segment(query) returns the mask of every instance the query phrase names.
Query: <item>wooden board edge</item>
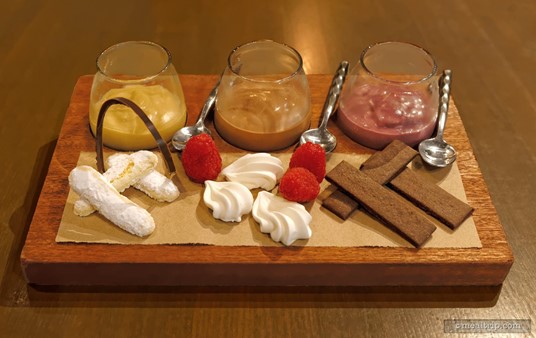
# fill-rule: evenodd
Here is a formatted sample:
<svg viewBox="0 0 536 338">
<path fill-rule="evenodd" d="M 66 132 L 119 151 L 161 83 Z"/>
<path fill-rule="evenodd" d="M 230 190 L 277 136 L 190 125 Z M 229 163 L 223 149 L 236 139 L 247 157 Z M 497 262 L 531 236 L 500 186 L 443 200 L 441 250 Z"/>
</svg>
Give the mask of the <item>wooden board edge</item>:
<svg viewBox="0 0 536 338">
<path fill-rule="evenodd" d="M 306 266 L 297 264 L 196 264 L 189 263 L 181 264 L 164 263 L 143 265 L 124 263 L 48 263 L 23 261 L 24 275 L 28 283 L 42 285 L 110 285 L 143 286 L 155 285 L 166 286 L 288 286 L 296 285 L 301 286 L 489 286 L 502 284 L 509 270 L 509 264 L 494 264 L 476 263 L 471 265 L 463 264 L 369 264 L 310 264 Z"/>
</svg>

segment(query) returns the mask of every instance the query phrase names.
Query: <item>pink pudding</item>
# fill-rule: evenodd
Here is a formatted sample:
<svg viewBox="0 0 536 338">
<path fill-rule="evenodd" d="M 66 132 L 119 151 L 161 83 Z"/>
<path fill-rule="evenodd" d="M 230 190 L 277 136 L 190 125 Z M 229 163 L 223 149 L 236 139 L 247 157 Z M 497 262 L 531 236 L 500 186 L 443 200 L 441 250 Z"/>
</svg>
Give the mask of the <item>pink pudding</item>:
<svg viewBox="0 0 536 338">
<path fill-rule="evenodd" d="M 337 120 L 338 125 L 345 134 L 360 144 L 373 149 L 382 149 L 392 141 L 396 139 L 402 141 L 412 147 L 416 145 L 421 141 L 431 136 L 435 128 L 437 116 L 438 102 L 437 95 L 433 95 L 427 86 L 407 85 L 403 83 L 373 83 L 364 82 L 355 84 L 342 94 Z"/>
</svg>

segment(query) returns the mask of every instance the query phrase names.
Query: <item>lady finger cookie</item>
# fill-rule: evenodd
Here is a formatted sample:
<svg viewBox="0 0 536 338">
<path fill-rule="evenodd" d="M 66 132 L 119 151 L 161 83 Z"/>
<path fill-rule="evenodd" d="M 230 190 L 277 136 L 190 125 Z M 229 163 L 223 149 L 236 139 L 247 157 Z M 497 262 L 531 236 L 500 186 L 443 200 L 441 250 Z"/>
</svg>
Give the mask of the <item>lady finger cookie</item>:
<svg viewBox="0 0 536 338">
<path fill-rule="evenodd" d="M 134 184 L 134 187 L 148 195 L 150 197 L 160 202 L 171 202 L 178 198 L 180 193 L 176 185 L 168 178 L 155 170 L 151 170 L 149 173 L 139 179 L 139 181 Z"/>
<path fill-rule="evenodd" d="M 111 155 L 108 159 L 109 168 L 103 175 L 106 180 L 109 181 L 116 190 L 121 193 L 126 189 L 137 182 L 143 177 L 155 168 L 158 160 L 157 156 L 153 153 L 149 151 L 139 151 L 130 155 L 126 154 L 117 154 Z M 74 207 L 74 213 L 79 216 L 88 216 L 96 210 L 88 202 L 82 198 L 75 202 Z"/>
<path fill-rule="evenodd" d="M 160 173 L 155 169 L 151 169 L 146 174 L 141 176 L 137 181 L 132 184 L 135 188 L 143 192 L 152 198 L 160 202 L 172 202 L 179 196 L 180 192 L 173 182 L 168 178 Z M 129 158 L 134 159 L 138 156 L 138 152 L 130 155 L 124 154 L 114 154 L 108 158 L 107 163 L 110 168 L 121 166 L 123 162 L 128 161 Z"/>
<path fill-rule="evenodd" d="M 88 201 L 103 216 L 122 229 L 132 234 L 142 237 L 149 235 L 154 231 L 155 225 L 153 218 L 147 211 L 120 194 L 101 174 L 94 169 L 88 166 L 80 166 L 73 169 L 69 176 L 69 182 L 72 189 L 82 198 Z"/>
</svg>

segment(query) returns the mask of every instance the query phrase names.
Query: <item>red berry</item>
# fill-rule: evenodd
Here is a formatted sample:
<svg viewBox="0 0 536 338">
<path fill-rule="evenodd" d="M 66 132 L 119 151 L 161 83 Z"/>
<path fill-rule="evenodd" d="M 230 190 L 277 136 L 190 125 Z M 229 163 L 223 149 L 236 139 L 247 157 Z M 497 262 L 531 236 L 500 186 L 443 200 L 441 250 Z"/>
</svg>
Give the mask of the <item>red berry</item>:
<svg viewBox="0 0 536 338">
<path fill-rule="evenodd" d="M 296 149 L 292 156 L 290 160 L 289 168 L 293 168 L 300 167 L 307 169 L 314 174 L 318 183 L 321 183 L 326 173 L 326 159 L 325 150 L 319 145 L 307 142 Z"/>
<path fill-rule="evenodd" d="M 202 183 L 206 180 L 215 180 L 221 171 L 222 167 L 222 160 L 214 142 L 210 136 L 206 134 L 201 134 L 193 137 L 187 142 L 181 157 L 183 166 L 188 177 L 193 181 L 198 183 Z"/>
<path fill-rule="evenodd" d="M 297 202 L 306 202 L 314 200 L 318 195 L 320 191 L 320 187 L 314 174 L 302 167 L 297 167 L 295 168 L 290 168 L 283 176 L 280 181 L 279 187 L 279 191 L 285 199 Z"/>
</svg>

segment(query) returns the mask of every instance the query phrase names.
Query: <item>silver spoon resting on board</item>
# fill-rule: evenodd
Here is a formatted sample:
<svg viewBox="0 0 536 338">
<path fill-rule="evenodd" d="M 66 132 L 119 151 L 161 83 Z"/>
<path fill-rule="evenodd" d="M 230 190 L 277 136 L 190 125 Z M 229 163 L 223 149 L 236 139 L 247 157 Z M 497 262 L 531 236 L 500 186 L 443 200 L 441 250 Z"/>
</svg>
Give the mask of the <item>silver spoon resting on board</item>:
<svg viewBox="0 0 536 338">
<path fill-rule="evenodd" d="M 433 138 L 423 140 L 419 145 L 419 152 L 424 161 L 432 166 L 441 167 L 445 167 L 455 161 L 457 156 L 456 151 L 452 146 L 444 141 L 443 137 L 444 129 L 446 124 L 449 102 L 451 78 L 452 70 L 444 70 L 441 82 L 441 92 L 439 112 L 437 135 Z"/>
<path fill-rule="evenodd" d="M 186 126 L 182 128 L 175 133 L 172 138 L 172 144 L 175 149 L 182 151 L 190 138 L 197 135 L 205 133 L 206 134 L 211 135 L 210 130 L 204 125 L 204 121 L 211 110 L 214 106 L 215 103 L 219 85 L 221 81 L 221 75 L 214 88 L 213 88 L 206 101 L 195 124 L 192 126 Z"/>
<path fill-rule="evenodd" d="M 326 153 L 329 153 L 335 149 L 337 142 L 336 138 L 327 128 L 327 124 L 330 117 L 335 110 L 348 70 L 349 63 L 346 61 L 342 61 L 332 81 L 330 89 L 323 108 L 323 118 L 318 128 L 310 129 L 303 133 L 300 138 L 300 144 L 303 144 L 307 142 L 318 144 L 323 147 Z"/>
</svg>

